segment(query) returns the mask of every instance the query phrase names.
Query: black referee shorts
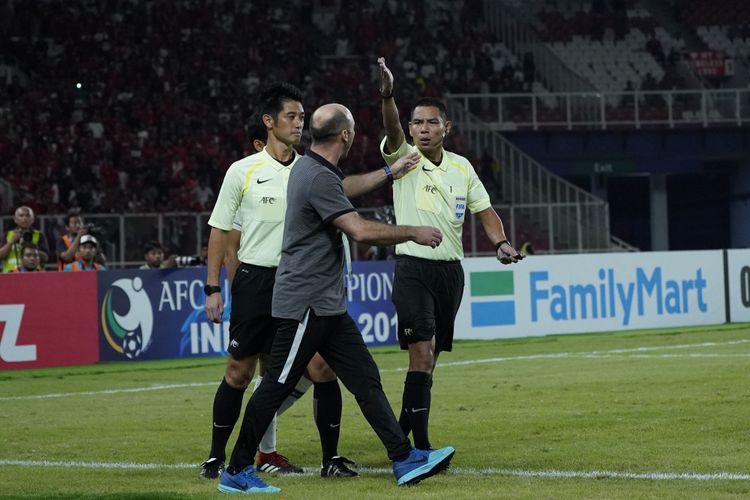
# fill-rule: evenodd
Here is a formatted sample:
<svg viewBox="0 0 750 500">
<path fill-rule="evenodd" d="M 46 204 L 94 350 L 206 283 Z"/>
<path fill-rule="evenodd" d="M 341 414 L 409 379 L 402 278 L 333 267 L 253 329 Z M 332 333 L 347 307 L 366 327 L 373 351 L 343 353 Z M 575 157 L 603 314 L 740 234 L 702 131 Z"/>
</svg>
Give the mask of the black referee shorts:
<svg viewBox="0 0 750 500">
<path fill-rule="evenodd" d="M 428 341 L 435 337 L 435 352 L 451 351 L 454 334 L 454 323 L 462 298 L 464 286 L 464 274 L 460 261 L 436 261 L 407 256 L 397 256 L 395 269 L 392 298 L 398 315 L 398 338 L 402 349 L 408 349 L 409 342 Z"/>
<path fill-rule="evenodd" d="M 275 280 L 276 268 L 262 267 L 250 264 L 241 263 L 237 270 L 231 289 L 232 297 L 230 316 L 230 343 L 227 350 L 236 359 L 243 359 L 256 354 L 269 354 L 275 333 L 275 322 L 271 316 L 272 297 Z"/>
</svg>

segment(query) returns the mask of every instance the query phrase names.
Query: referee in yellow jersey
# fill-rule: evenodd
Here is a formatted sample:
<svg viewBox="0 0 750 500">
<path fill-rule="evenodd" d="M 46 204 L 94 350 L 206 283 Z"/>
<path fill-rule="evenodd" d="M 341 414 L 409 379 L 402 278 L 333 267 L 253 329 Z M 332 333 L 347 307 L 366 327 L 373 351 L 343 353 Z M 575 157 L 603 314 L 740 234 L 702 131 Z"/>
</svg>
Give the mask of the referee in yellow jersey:
<svg viewBox="0 0 750 500">
<path fill-rule="evenodd" d="M 460 262 L 463 257 L 462 232 L 467 210 L 476 215 L 496 249 L 498 259 L 504 264 L 516 263 L 522 258 L 506 237 L 501 219 L 492 207 L 488 193 L 468 159 L 443 149 L 443 142 L 451 127 L 444 104 L 435 98 L 422 98 L 413 106 L 409 124 L 409 132 L 414 145 L 407 144 L 400 122 L 398 110 L 393 97 L 393 76 L 382 58 L 378 58 L 381 75 L 382 114 L 386 135 L 381 144 L 381 152 L 388 165 L 417 150 L 422 158 L 415 169 L 394 183 L 393 194 L 396 221 L 400 225 L 425 225 L 439 227 L 444 237 L 442 244 L 435 249 L 408 242 L 397 245 L 392 299 L 398 315 L 398 336 L 401 348 L 409 351 L 409 364 L 406 376 L 399 422 L 405 435 L 412 431 L 415 448 L 431 449 L 428 428 L 431 399 L 432 376 L 440 352 L 452 350 L 455 318 L 463 295 L 464 275 Z"/>
</svg>

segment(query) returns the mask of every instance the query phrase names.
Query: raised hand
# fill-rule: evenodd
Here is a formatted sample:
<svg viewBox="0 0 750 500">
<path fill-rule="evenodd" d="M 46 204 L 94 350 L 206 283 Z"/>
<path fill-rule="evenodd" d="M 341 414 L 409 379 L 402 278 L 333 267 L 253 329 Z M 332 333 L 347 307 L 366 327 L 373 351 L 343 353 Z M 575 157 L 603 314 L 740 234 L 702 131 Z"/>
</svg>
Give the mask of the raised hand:
<svg viewBox="0 0 750 500">
<path fill-rule="evenodd" d="M 385 97 L 389 97 L 393 94 L 393 90 L 394 78 L 392 73 L 386 65 L 384 57 L 379 57 L 378 61 L 381 76 L 380 89 L 381 96 Z"/>
</svg>

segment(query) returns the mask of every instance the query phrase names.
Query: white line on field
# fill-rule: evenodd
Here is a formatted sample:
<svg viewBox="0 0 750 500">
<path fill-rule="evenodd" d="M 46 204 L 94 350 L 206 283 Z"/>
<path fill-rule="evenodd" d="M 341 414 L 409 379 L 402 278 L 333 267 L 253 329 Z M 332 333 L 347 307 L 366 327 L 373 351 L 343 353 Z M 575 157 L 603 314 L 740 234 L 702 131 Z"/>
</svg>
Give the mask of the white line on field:
<svg viewBox="0 0 750 500">
<path fill-rule="evenodd" d="M 667 480 L 684 480 L 707 481 L 715 480 L 728 481 L 750 481 L 750 474 L 721 472 L 713 473 L 706 473 L 646 472 L 636 473 L 598 470 L 588 471 L 535 470 L 491 468 L 484 468 L 480 469 L 459 467 L 449 469 L 449 473 L 457 475 L 474 476 L 494 475 L 520 477 L 561 478 L 590 478 L 637 479 L 662 481 Z M 0 466 L 49 467 L 99 469 L 129 469 L 133 470 L 154 469 L 198 469 L 198 465 L 185 463 L 169 464 L 118 462 L 43 461 L 21 460 L 0 460 Z M 390 468 L 373 468 L 361 467 L 360 472 L 372 474 L 393 474 Z M 305 475 L 318 475 L 319 468 L 307 468 Z"/>
<path fill-rule="evenodd" d="M 680 349 L 723 346 L 750 343 L 750 339 L 743 339 L 743 340 L 720 342 L 709 342 L 694 344 L 684 344 L 668 346 L 648 346 L 625 349 L 615 349 L 603 351 L 577 352 L 568 352 L 507 357 L 500 357 L 439 363 L 440 367 L 458 366 L 519 360 L 550 359 L 558 359 L 576 357 L 587 357 L 608 356 L 614 354 L 638 353 L 642 352 L 666 349 Z M 408 369 L 405 367 L 392 370 L 380 370 L 383 371 L 404 371 Z"/>
<path fill-rule="evenodd" d="M 203 382 L 199 383 L 169 384 L 156 385 L 145 387 L 89 391 L 32 395 L 18 396 L 0 397 L 0 401 L 7 400 L 20 400 L 43 399 L 60 398 L 74 396 L 83 396 L 100 395 L 124 393 L 133 393 L 151 391 L 176 388 L 199 387 L 210 385 L 216 385 L 216 382 Z"/>
<path fill-rule="evenodd" d="M 750 343 L 750 339 L 720 342 L 709 342 L 693 344 L 684 344 L 668 346 L 647 346 L 625 349 L 615 349 L 603 351 L 575 352 L 499 357 L 439 363 L 439 367 L 461 366 L 523 360 L 550 359 L 581 358 L 603 358 L 620 357 L 616 355 L 628 355 L 624 357 L 645 358 L 711 357 L 748 357 L 750 354 L 738 353 L 721 354 L 703 353 L 692 353 L 676 355 L 663 354 L 659 355 L 635 354 L 648 351 L 725 346 Z M 133 388 L 46 394 L 17 396 L 0 396 L 0 401 L 48 399 L 76 396 L 86 396 L 144 392 L 168 389 L 175 389 L 216 385 L 216 381 L 210 382 L 175 384 L 164 384 Z M 390 369 L 384 369 L 380 372 L 400 372 L 407 371 L 406 367 Z"/>
</svg>

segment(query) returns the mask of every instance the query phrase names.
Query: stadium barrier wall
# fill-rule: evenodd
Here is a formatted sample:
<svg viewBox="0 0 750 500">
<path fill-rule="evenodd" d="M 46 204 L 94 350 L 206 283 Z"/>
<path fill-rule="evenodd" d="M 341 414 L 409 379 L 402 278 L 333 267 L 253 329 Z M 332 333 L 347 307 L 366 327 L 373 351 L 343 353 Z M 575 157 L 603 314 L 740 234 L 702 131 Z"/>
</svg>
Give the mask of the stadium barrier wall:
<svg viewBox="0 0 750 500">
<path fill-rule="evenodd" d="M 469 258 L 464 261 L 466 285 L 456 324 L 457 339 L 486 339 L 715 324 L 750 321 L 750 250 L 707 251 L 531 256 L 519 265 L 500 266 L 494 258 Z M 0 370 L 96 363 L 100 361 L 161 359 L 223 355 L 227 352 L 230 299 L 229 287 L 222 275 L 225 310 L 224 321 L 219 325 L 206 320 L 202 288 L 206 274 L 205 267 L 159 270 L 128 270 L 93 273 L 0 274 Z M 347 301 L 350 314 L 357 323 L 368 346 L 395 344 L 397 318 L 391 301 L 393 261 L 355 262 L 348 280 Z"/>
<path fill-rule="evenodd" d="M 724 257 L 722 250 L 712 251 L 656 252 L 543 256 L 532 256 L 518 265 L 500 267 L 491 259 L 469 258 L 464 261 L 466 284 L 462 304 L 456 323 L 457 338 L 489 339 L 619 330 L 717 324 L 726 322 Z"/>
<path fill-rule="evenodd" d="M 96 363 L 100 359 L 97 341 L 96 287 L 97 274 L 93 273 L 15 273 L 0 275 L 0 370 L 35 368 Z"/>
<path fill-rule="evenodd" d="M 738 250 L 727 250 L 727 302 L 729 305 L 728 309 L 727 322 L 750 322 L 750 249 L 742 249 Z"/>
</svg>

